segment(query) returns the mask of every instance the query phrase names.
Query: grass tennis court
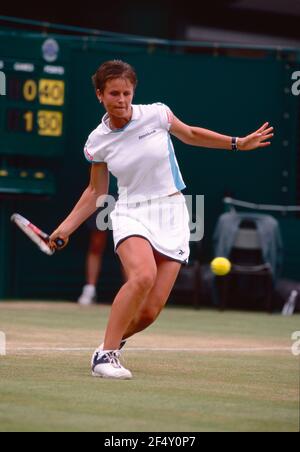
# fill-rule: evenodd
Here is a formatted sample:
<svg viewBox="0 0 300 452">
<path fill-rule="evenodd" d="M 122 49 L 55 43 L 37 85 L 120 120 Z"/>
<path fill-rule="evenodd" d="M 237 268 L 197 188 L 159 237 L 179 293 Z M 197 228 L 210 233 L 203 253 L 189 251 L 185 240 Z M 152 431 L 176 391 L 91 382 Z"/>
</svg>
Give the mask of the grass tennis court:
<svg viewBox="0 0 300 452">
<path fill-rule="evenodd" d="M 134 381 L 110 381 L 91 378 L 89 366 L 91 353 L 102 337 L 109 310 L 107 306 L 96 306 L 86 309 L 68 303 L 0 303 L 0 328 L 7 336 L 7 356 L 0 356 L 0 431 L 91 431 L 118 432 L 151 431 L 155 432 L 214 431 L 299 431 L 299 359 L 291 354 L 291 334 L 300 329 L 299 315 L 289 318 L 261 313 L 224 312 L 173 308 L 166 309 L 156 324 L 130 341 L 124 354 L 125 363 L 133 371 Z"/>
</svg>

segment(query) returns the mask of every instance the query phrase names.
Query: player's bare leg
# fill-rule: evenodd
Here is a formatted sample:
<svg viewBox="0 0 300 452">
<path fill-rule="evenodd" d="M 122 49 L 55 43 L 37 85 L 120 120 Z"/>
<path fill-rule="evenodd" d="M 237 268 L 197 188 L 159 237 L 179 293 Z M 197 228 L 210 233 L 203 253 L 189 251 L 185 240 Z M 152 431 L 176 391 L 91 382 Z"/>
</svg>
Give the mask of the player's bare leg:
<svg viewBox="0 0 300 452">
<path fill-rule="evenodd" d="M 106 331 L 104 345 L 96 350 L 92 358 L 92 375 L 96 377 L 122 379 L 131 379 L 132 375 L 130 371 L 122 366 L 119 359 L 120 355 L 119 350 L 121 341 L 129 325 L 132 321 L 143 300 L 151 290 L 156 280 L 157 272 L 157 267 L 152 248 L 146 240 L 136 237 L 131 237 L 124 241 L 118 248 L 118 254 L 124 267 L 125 272 L 128 279 L 118 293 L 113 303 Z"/>
<path fill-rule="evenodd" d="M 125 332 L 123 339 L 128 338 L 137 333 L 145 329 L 153 323 L 159 315 L 169 298 L 170 294 L 178 276 L 181 266 L 181 264 L 177 262 L 169 260 L 162 256 L 155 253 L 155 256 L 157 264 L 157 275 L 155 283 L 148 295 L 143 301 L 137 313 Z"/>
<path fill-rule="evenodd" d="M 139 237 L 131 237 L 124 241 L 118 248 L 118 254 L 124 267 L 128 279 L 117 295 L 113 303 L 105 335 L 104 346 L 104 350 L 115 350 L 119 349 L 120 343 L 129 325 L 133 320 L 137 312 L 141 308 L 141 304 L 151 290 L 155 283 L 157 275 L 157 267 L 152 248 L 148 241 Z"/>
<path fill-rule="evenodd" d="M 107 241 L 108 234 L 107 231 L 93 231 L 90 235 L 90 241 L 88 253 L 86 261 L 86 284 L 83 289 L 82 295 L 78 298 L 78 303 L 85 306 L 91 304 L 95 301 L 96 297 L 96 287 L 100 273 L 102 269 L 102 264 L 103 256 Z"/>
</svg>

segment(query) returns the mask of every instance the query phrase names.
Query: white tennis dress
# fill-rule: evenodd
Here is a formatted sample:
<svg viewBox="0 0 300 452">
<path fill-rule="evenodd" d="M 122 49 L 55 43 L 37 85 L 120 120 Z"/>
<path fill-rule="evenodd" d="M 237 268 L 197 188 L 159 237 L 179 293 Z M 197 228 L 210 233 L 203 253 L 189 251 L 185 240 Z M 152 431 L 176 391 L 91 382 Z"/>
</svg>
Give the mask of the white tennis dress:
<svg viewBox="0 0 300 452">
<path fill-rule="evenodd" d="M 89 162 L 94 163 L 107 162 L 108 170 L 118 179 L 118 191 L 119 197 L 114 210 L 111 214 L 115 251 L 126 238 L 137 236 L 147 239 L 154 249 L 173 260 L 183 263 L 188 263 L 190 234 L 189 225 L 189 214 L 183 194 L 169 196 L 186 188 L 178 164 L 169 132 L 172 119 L 172 113 L 166 105 L 159 103 L 148 105 L 133 105 L 132 119 L 123 129 L 111 130 L 109 126 L 109 119 L 108 114 L 104 115 L 101 123 L 90 135 L 84 149 L 85 156 Z"/>
</svg>

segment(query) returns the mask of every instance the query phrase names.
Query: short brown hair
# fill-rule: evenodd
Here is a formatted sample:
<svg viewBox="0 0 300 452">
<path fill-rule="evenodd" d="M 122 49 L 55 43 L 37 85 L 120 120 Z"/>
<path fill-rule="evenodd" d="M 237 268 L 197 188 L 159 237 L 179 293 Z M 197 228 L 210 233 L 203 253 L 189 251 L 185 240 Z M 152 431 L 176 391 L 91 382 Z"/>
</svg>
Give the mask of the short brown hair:
<svg viewBox="0 0 300 452">
<path fill-rule="evenodd" d="M 135 90 L 137 83 L 137 78 L 136 73 L 133 67 L 129 64 L 120 60 L 113 60 L 105 62 L 101 65 L 93 76 L 92 79 L 95 90 L 100 90 L 100 92 L 103 92 L 107 81 L 113 79 L 119 78 L 128 79 L 132 84 Z"/>
</svg>

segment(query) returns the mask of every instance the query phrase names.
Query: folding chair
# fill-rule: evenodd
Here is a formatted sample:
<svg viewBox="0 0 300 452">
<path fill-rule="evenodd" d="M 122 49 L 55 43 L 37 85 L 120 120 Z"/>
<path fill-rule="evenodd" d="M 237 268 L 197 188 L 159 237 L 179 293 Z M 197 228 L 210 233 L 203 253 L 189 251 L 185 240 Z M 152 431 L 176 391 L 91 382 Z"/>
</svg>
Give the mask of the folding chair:
<svg viewBox="0 0 300 452">
<path fill-rule="evenodd" d="M 254 281 L 258 281 L 258 278 L 263 278 L 265 282 L 264 288 L 265 296 L 265 307 L 267 311 L 272 312 L 272 306 L 273 290 L 274 292 L 272 269 L 270 263 L 265 261 L 263 256 L 262 247 L 257 229 L 254 221 L 250 219 L 244 219 L 240 224 L 229 258 L 232 264 L 232 271 L 226 276 L 222 277 L 220 296 L 220 309 L 223 310 L 227 307 L 230 289 L 235 280 L 241 275 L 248 276 L 252 276 Z"/>
</svg>

